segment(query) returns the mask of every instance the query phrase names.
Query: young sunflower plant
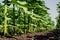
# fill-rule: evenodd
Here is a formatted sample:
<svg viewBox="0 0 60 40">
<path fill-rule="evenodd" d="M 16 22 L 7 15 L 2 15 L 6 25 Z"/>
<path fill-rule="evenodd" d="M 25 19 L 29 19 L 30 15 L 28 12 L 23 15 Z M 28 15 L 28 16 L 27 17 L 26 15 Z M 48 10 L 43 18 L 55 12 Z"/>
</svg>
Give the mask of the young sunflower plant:
<svg viewBox="0 0 60 40">
<path fill-rule="evenodd" d="M 4 22 L 4 36 L 6 36 L 8 32 L 7 31 L 7 6 L 8 8 L 7 3 L 8 0 L 3 0 L 5 1 L 4 4 L 4 19 L 5 17 Z"/>
</svg>

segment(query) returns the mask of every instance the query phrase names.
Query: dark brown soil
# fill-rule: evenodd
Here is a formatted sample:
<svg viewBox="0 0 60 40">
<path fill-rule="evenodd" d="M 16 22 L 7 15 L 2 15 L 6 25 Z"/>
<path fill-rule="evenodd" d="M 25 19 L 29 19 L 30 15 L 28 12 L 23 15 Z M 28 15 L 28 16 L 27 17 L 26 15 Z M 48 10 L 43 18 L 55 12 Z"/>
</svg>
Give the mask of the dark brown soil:
<svg viewBox="0 0 60 40">
<path fill-rule="evenodd" d="M 46 32 L 42 31 L 44 32 L 40 32 L 30 33 L 22 35 L 11 36 L 5 37 L 4 36 L 0 37 L 0 40 L 60 40 L 60 30 L 58 29 L 54 29 L 56 30 L 51 30 Z"/>
</svg>

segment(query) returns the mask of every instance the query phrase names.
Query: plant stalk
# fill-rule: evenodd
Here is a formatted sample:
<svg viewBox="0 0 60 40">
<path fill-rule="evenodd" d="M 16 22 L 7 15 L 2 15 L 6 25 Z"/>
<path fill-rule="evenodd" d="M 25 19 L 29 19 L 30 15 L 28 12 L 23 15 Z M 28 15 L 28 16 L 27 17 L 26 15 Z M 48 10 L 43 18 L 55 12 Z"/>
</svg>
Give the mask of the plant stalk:
<svg viewBox="0 0 60 40">
<path fill-rule="evenodd" d="M 6 5 L 7 1 L 8 0 L 5 0 L 4 12 L 4 18 L 5 16 L 4 25 L 4 36 L 8 35 L 7 34 L 7 3 Z"/>
</svg>

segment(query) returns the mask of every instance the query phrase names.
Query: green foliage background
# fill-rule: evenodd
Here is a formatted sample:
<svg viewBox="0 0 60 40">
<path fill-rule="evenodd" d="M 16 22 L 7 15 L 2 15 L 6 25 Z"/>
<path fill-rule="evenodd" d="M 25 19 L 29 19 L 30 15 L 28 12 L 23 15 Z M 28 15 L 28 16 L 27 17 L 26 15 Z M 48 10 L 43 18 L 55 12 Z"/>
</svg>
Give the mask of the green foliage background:
<svg viewBox="0 0 60 40">
<path fill-rule="evenodd" d="M 57 19 L 57 23 L 56 28 L 59 29 L 60 29 L 60 2 L 58 2 L 57 6 L 57 10 L 59 14 L 56 18 Z"/>
<path fill-rule="evenodd" d="M 7 1 L 9 0 L 5 0 L 3 1 L 4 5 L 0 4 L 0 27 L 2 31 L 3 33 L 4 31 L 4 35 L 10 35 L 8 34 L 13 35 L 24 33 L 22 34 L 26 33 L 25 34 L 29 32 L 37 32 L 43 30 L 50 30 L 54 28 L 54 23 L 51 19 L 51 17 L 50 17 L 48 12 L 46 12 L 50 9 L 46 7 L 45 4 L 44 0 L 15 0 Z"/>
</svg>

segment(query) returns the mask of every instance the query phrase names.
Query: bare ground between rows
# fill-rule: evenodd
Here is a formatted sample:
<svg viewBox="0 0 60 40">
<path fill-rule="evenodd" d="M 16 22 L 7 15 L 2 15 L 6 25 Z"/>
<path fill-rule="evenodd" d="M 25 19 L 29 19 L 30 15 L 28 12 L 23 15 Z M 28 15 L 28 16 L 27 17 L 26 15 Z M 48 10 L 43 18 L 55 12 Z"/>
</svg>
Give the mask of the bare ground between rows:
<svg viewBox="0 0 60 40">
<path fill-rule="evenodd" d="M 60 29 L 53 29 L 55 30 L 46 31 L 48 32 L 44 31 L 40 32 L 29 33 L 21 35 L 11 36 L 6 37 L 2 36 L 1 35 L 0 40 L 60 40 Z"/>
</svg>

